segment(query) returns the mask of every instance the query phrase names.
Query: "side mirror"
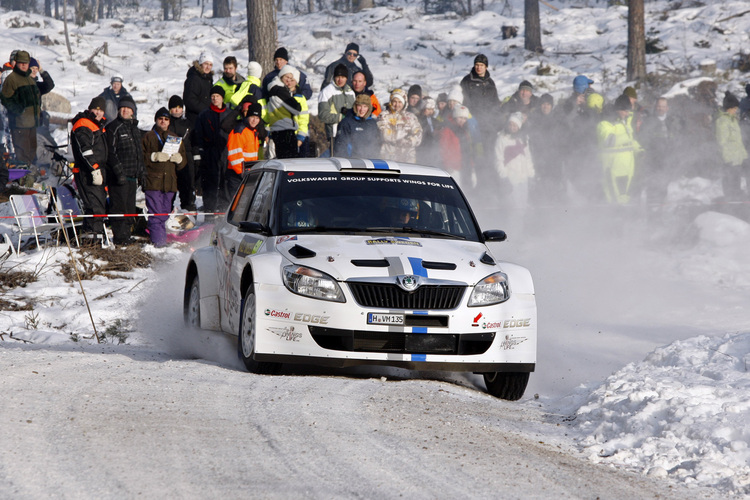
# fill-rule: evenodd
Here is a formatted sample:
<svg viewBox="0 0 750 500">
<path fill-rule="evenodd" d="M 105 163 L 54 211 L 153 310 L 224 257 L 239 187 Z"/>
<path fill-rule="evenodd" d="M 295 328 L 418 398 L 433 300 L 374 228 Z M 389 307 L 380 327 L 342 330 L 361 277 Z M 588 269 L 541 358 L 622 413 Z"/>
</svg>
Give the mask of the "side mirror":
<svg viewBox="0 0 750 500">
<path fill-rule="evenodd" d="M 505 231 L 499 230 L 489 230 L 483 232 L 482 235 L 486 242 L 490 242 L 494 241 L 499 242 L 505 241 L 507 239 L 507 235 Z"/>
<path fill-rule="evenodd" d="M 267 227 L 261 223 L 254 221 L 243 221 L 239 223 L 239 231 L 245 233 L 258 233 L 263 234 L 267 233 Z"/>
</svg>

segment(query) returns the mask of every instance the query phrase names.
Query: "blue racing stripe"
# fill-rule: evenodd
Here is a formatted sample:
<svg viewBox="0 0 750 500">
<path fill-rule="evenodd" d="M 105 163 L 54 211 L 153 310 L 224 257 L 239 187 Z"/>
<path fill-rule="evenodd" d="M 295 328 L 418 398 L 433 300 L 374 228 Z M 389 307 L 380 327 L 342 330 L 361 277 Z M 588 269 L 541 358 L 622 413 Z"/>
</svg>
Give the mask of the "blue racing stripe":
<svg viewBox="0 0 750 500">
<path fill-rule="evenodd" d="M 411 357 L 411 361 L 426 361 L 426 355 L 424 354 L 412 354 Z"/>
<path fill-rule="evenodd" d="M 412 274 L 424 277 L 428 277 L 427 271 L 422 265 L 422 259 L 415 257 L 408 257 L 408 259 L 412 268 Z"/>
<path fill-rule="evenodd" d="M 427 332 L 427 327 L 412 327 L 412 333 L 426 334 Z"/>
<path fill-rule="evenodd" d="M 374 160 L 371 160 L 374 168 L 377 169 L 383 169 L 388 170 L 390 169 L 388 163 L 385 161 L 376 159 L 372 159 Z"/>
</svg>

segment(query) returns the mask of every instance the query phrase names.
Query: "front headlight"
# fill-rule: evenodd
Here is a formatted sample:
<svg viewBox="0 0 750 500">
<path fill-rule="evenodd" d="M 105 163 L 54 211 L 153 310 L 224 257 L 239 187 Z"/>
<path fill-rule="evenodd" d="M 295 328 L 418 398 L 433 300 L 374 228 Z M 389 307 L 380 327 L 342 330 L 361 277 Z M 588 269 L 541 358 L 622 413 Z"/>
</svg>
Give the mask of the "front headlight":
<svg viewBox="0 0 750 500">
<path fill-rule="evenodd" d="M 286 287 L 294 293 L 312 298 L 337 302 L 345 302 L 345 298 L 341 289 L 336 281 L 328 275 L 319 271 L 306 267 L 294 265 L 288 265 L 283 268 L 283 280 Z"/>
<path fill-rule="evenodd" d="M 508 282 L 508 278 L 506 274 L 499 272 L 487 277 L 478 283 L 473 290 L 468 303 L 468 307 L 484 306 L 491 305 L 503 302 L 509 299 L 510 295 L 510 290 Z"/>
</svg>

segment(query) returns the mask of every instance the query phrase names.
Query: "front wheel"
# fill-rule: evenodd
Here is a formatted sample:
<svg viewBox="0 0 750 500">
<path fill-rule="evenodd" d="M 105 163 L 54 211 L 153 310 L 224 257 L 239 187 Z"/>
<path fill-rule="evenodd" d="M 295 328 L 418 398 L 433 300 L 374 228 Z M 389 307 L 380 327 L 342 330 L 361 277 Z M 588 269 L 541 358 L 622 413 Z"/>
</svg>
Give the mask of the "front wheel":
<svg viewBox="0 0 750 500">
<path fill-rule="evenodd" d="M 488 393 L 498 398 L 511 401 L 519 400 L 523 395 L 527 386 L 530 374 L 529 372 L 493 372 L 483 374 Z"/>
<path fill-rule="evenodd" d="M 189 327 L 200 328 L 200 287 L 198 275 L 196 274 L 192 279 L 185 289 L 184 308 L 183 313 L 185 325 Z"/>
<path fill-rule="evenodd" d="M 256 336 L 256 325 L 255 316 L 256 312 L 254 291 L 251 285 L 245 294 L 240 313 L 241 320 L 239 329 L 238 348 L 238 354 L 248 371 L 258 374 L 277 374 L 281 369 L 281 364 L 270 362 L 259 362 L 254 360 Z"/>
</svg>

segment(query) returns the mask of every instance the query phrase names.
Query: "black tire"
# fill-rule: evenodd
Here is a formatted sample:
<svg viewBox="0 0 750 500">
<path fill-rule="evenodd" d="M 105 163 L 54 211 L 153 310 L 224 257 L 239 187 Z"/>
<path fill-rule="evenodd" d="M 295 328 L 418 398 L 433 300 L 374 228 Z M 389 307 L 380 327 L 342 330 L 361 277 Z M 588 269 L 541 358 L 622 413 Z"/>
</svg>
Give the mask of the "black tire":
<svg viewBox="0 0 750 500">
<path fill-rule="evenodd" d="M 238 354 L 240 358 L 249 372 L 259 374 L 278 374 L 281 370 L 281 364 L 272 362 L 259 362 L 254 360 L 255 328 L 255 316 L 256 312 L 254 291 L 251 284 L 249 289 L 245 292 L 240 312 L 240 322 L 237 345 L 238 349 Z"/>
<path fill-rule="evenodd" d="M 183 313 L 185 325 L 194 328 L 200 328 L 200 285 L 197 273 L 185 289 L 184 306 Z"/>
<path fill-rule="evenodd" d="M 511 401 L 519 400 L 523 395 L 527 386 L 530 374 L 529 372 L 493 372 L 483 374 L 488 393 L 498 398 Z"/>
</svg>

